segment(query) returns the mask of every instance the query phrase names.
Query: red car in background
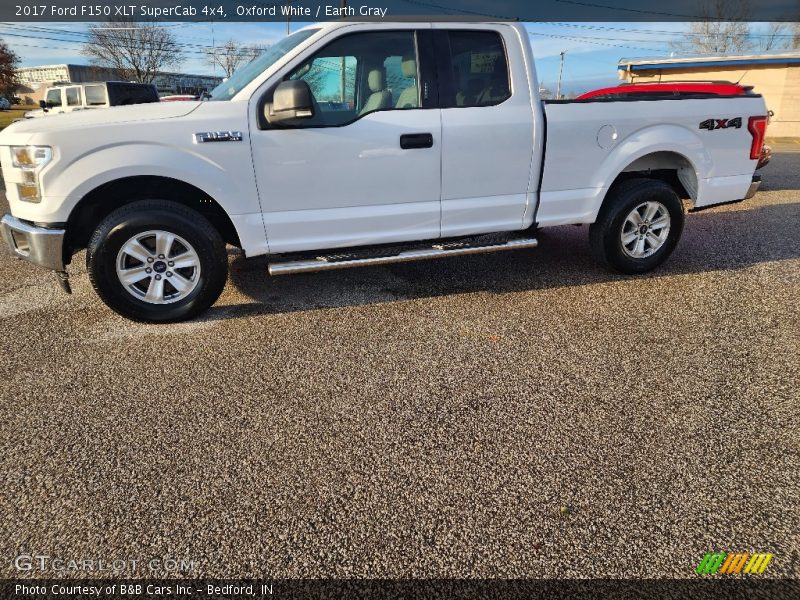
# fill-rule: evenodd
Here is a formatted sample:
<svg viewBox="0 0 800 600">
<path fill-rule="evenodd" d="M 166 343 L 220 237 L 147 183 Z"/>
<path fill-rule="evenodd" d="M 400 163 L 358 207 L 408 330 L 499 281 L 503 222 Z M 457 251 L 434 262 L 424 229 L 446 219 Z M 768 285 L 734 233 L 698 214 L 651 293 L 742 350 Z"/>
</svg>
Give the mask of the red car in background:
<svg viewBox="0 0 800 600">
<path fill-rule="evenodd" d="M 589 91 L 577 97 L 576 100 L 634 98 L 645 96 L 662 98 L 667 97 L 684 98 L 716 96 L 737 96 L 751 94 L 753 87 L 727 82 L 678 82 L 667 82 L 632 84 L 626 84 Z M 770 161 L 772 152 L 771 147 L 764 143 L 756 169 L 760 169 Z"/>
</svg>

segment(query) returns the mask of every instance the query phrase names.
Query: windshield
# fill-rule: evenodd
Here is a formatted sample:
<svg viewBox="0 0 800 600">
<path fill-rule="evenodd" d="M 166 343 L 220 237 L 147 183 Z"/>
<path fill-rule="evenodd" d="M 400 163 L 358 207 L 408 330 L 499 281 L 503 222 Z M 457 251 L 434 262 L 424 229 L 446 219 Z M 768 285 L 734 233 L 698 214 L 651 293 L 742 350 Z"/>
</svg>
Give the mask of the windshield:
<svg viewBox="0 0 800 600">
<path fill-rule="evenodd" d="M 283 39 L 275 45 L 269 47 L 264 53 L 233 73 L 231 77 L 212 90 L 210 94 L 210 100 L 214 101 L 223 100 L 229 100 L 258 76 L 295 47 L 317 32 L 318 28 L 299 31 Z"/>
</svg>

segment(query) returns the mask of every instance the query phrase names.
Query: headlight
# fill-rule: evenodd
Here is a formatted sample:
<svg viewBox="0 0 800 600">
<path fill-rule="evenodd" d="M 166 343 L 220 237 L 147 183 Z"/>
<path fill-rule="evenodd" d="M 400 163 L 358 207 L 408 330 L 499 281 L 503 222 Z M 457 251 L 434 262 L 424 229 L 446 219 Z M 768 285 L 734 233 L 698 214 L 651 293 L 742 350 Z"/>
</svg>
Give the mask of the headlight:
<svg viewBox="0 0 800 600">
<path fill-rule="evenodd" d="M 26 169 L 37 169 L 46 165 L 52 159 L 52 149 L 47 146 L 12 146 L 12 163 L 14 167 Z"/>
<path fill-rule="evenodd" d="M 11 149 L 13 166 L 22 170 L 23 182 L 16 184 L 19 198 L 24 201 L 36 203 L 41 200 L 38 178 L 38 173 L 52 158 L 52 148 L 45 146 L 13 146 Z"/>
</svg>

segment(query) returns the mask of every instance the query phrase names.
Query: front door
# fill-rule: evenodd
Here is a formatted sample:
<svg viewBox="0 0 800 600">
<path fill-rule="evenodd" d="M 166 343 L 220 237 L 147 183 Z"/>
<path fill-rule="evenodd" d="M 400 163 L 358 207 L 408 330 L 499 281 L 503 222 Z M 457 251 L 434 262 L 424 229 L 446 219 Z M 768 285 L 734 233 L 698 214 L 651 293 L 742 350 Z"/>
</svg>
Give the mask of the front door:
<svg viewBox="0 0 800 600">
<path fill-rule="evenodd" d="M 441 134 L 440 112 L 426 92 L 434 87 L 428 84 L 427 64 L 420 64 L 416 30 L 397 29 L 344 34 L 301 61 L 283 79 L 301 79 L 307 82 L 315 99 L 315 116 L 292 128 L 273 128 L 263 123 L 251 126 L 252 152 L 270 252 L 274 253 L 376 244 L 434 238 L 440 236 Z"/>
</svg>

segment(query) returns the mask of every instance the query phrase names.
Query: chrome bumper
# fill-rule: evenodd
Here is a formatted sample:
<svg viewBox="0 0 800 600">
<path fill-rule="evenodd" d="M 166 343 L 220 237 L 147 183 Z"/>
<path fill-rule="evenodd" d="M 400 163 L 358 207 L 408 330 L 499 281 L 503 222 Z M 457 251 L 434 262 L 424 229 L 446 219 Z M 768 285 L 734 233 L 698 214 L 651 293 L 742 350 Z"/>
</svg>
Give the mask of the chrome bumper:
<svg viewBox="0 0 800 600">
<path fill-rule="evenodd" d="M 65 230 L 61 229 L 49 229 L 32 225 L 18 219 L 7 213 L 0 220 L 0 231 L 12 255 L 30 262 L 55 271 L 64 271 L 63 246 Z"/>
<path fill-rule="evenodd" d="M 753 175 L 752 181 L 749 188 L 747 193 L 744 199 L 747 200 L 752 198 L 757 192 L 761 183 L 761 176 L 756 174 L 757 175 Z"/>
</svg>

